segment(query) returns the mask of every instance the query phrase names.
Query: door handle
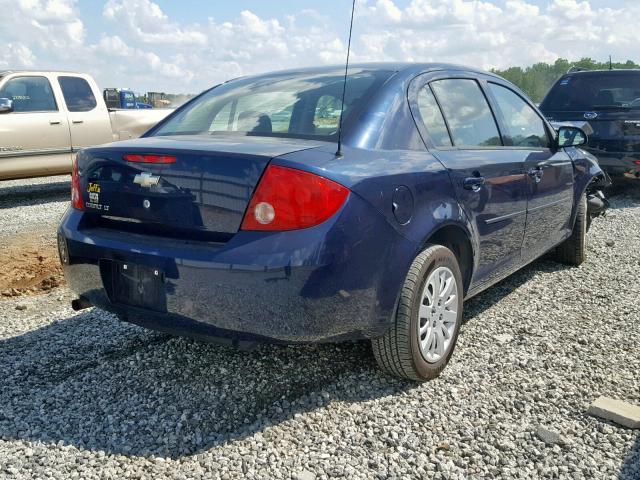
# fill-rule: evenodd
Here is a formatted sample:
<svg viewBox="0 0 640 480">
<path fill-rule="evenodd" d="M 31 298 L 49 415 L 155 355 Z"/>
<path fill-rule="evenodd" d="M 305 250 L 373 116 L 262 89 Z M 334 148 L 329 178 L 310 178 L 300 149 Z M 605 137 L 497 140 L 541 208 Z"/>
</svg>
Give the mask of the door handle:
<svg viewBox="0 0 640 480">
<path fill-rule="evenodd" d="M 61 121 L 59 120 L 50 120 L 49 123 L 51 125 L 60 125 L 61 123 Z"/>
<path fill-rule="evenodd" d="M 75 124 L 82 124 L 83 122 L 83 120 L 72 120 L 72 123 Z"/>
<path fill-rule="evenodd" d="M 471 191 L 478 192 L 485 183 L 485 178 L 481 176 L 477 177 L 468 177 L 463 180 L 463 188 Z"/>
<path fill-rule="evenodd" d="M 533 168 L 529 169 L 528 174 L 531 178 L 532 177 L 535 182 L 538 183 L 541 181 L 544 174 L 542 167 L 538 166 Z"/>
</svg>

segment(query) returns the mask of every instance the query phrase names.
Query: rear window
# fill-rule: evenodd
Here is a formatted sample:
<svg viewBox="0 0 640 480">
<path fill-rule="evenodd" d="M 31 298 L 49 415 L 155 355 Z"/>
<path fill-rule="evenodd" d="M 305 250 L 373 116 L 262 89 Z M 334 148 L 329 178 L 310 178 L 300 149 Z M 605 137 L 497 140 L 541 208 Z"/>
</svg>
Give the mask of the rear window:
<svg viewBox="0 0 640 480">
<path fill-rule="evenodd" d="M 155 136 L 180 135 L 225 135 L 232 134 L 332 140 L 336 138 L 341 112 L 341 100 L 344 77 L 339 71 L 324 73 L 278 74 L 234 81 L 215 88 L 188 105 L 154 131 Z M 347 82 L 343 125 L 346 130 L 365 107 L 372 94 L 394 72 L 388 71 L 355 70 L 350 72 Z"/>
<path fill-rule="evenodd" d="M 544 100 L 540 107 L 542 111 L 578 111 L 630 109 L 640 108 L 640 72 L 614 72 L 605 72 L 583 73 L 563 77 L 554 85 Z"/>
</svg>

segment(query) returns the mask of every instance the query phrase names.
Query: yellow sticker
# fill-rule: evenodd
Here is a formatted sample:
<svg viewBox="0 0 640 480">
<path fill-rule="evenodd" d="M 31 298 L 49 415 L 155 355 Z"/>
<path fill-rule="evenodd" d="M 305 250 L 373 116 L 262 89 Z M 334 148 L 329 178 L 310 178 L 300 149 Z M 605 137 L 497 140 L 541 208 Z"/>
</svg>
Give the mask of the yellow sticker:
<svg viewBox="0 0 640 480">
<path fill-rule="evenodd" d="M 89 183 L 88 185 L 88 189 L 87 191 L 91 193 L 100 193 L 101 191 L 100 185 L 96 183 Z"/>
</svg>

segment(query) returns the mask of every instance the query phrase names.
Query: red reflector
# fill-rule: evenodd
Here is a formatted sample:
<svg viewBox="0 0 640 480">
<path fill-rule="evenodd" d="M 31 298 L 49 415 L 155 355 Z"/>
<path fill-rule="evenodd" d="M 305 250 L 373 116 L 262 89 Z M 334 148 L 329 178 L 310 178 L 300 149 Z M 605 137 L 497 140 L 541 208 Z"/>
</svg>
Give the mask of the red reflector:
<svg viewBox="0 0 640 480">
<path fill-rule="evenodd" d="M 241 226 L 243 230 L 279 231 L 300 229 L 315 226 L 325 221 L 335 214 L 345 202 L 349 192 L 347 188 L 333 181 L 311 173 L 280 166 L 269 166 L 263 176 L 250 202 Z"/>
<path fill-rule="evenodd" d="M 79 171 L 77 161 L 77 157 L 73 163 L 72 175 L 71 186 L 71 203 L 73 208 L 79 210 L 84 210 L 83 196 L 82 195 L 79 175 Z"/>
<path fill-rule="evenodd" d="M 176 162 L 176 157 L 174 156 L 163 155 L 145 154 L 128 154 L 123 156 L 123 159 L 128 162 L 144 163 L 159 164 L 171 164 Z"/>
</svg>

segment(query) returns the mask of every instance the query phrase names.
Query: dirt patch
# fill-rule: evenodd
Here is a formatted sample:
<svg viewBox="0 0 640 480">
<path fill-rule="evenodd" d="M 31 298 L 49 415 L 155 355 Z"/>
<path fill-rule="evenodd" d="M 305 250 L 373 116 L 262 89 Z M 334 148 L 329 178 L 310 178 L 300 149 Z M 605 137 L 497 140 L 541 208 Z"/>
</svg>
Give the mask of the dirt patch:
<svg viewBox="0 0 640 480">
<path fill-rule="evenodd" d="M 8 239 L 3 239 L 3 243 L 7 240 L 8 245 L 2 247 L 0 251 L 0 299 L 10 297 L 38 294 L 49 291 L 64 284 L 64 279 L 55 243 L 44 243 L 41 239 L 36 239 L 32 237 L 15 237 Z"/>
</svg>

